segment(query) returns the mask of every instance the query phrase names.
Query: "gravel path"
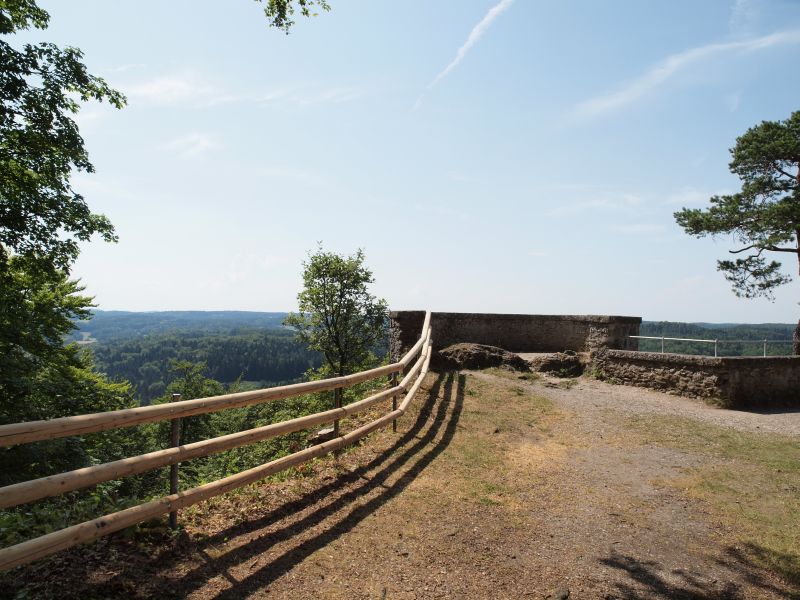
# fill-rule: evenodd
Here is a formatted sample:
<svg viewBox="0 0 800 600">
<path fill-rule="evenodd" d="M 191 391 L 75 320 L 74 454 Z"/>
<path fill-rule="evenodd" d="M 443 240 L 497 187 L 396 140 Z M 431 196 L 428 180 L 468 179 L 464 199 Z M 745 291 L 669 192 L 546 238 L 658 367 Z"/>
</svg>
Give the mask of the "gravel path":
<svg viewBox="0 0 800 600">
<path fill-rule="evenodd" d="M 649 414 L 683 416 L 707 423 L 740 430 L 767 432 L 800 437 L 800 411 L 794 411 L 763 413 L 723 409 L 706 404 L 700 400 L 685 398 L 643 388 L 610 384 L 595 380 L 584 378 L 576 380 L 578 384 L 569 389 L 558 388 L 558 383 L 563 381 L 556 378 L 542 377 L 544 379 L 530 383 L 539 393 L 555 401 L 560 405 L 579 412 L 584 411 L 588 408 L 617 410 L 634 414 Z"/>
</svg>

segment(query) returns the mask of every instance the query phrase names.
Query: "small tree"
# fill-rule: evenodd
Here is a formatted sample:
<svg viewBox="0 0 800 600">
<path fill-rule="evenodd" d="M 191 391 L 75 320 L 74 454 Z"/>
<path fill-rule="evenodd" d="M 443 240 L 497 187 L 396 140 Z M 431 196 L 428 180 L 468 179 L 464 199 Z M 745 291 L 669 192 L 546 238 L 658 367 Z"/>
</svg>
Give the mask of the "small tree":
<svg viewBox="0 0 800 600">
<path fill-rule="evenodd" d="M 800 111 L 794 111 L 786 121 L 765 121 L 750 129 L 737 139 L 735 147 L 731 149 L 732 159 L 728 168 L 742 180 L 742 191 L 731 195 L 715 196 L 710 199 L 711 206 L 706 209 L 683 209 L 675 213 L 676 222 L 689 234 L 698 237 L 709 235 L 731 234 L 741 247 L 728 251 L 732 254 L 748 253 L 744 258 L 718 261 L 718 268 L 732 285 L 733 292 L 740 297 L 751 298 L 762 296 L 773 300 L 775 288 L 790 281 L 792 277 L 780 271 L 782 265 L 776 260 L 768 261 L 764 253 L 787 253 L 795 255 L 800 270 Z M 800 355 L 800 320 L 794 334 L 793 352 Z"/>
<path fill-rule="evenodd" d="M 316 252 L 310 253 L 308 261 L 303 263 L 303 274 L 304 288 L 298 295 L 298 313 L 290 313 L 283 323 L 296 329 L 298 339 L 323 354 L 325 361 L 323 369 L 332 374 L 342 376 L 356 371 L 369 361 L 376 343 L 384 336 L 387 320 L 387 305 L 385 300 L 378 299 L 369 292 L 368 285 L 374 282 L 372 272 L 364 266 L 364 252 L 359 249 L 352 257 L 324 251 L 320 245 Z"/>
</svg>

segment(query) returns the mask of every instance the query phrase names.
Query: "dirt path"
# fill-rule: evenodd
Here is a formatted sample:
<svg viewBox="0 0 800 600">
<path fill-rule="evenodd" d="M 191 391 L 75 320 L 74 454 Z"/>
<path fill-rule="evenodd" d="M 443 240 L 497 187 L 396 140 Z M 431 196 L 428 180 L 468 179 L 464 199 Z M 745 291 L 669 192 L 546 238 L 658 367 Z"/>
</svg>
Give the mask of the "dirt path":
<svg viewBox="0 0 800 600">
<path fill-rule="evenodd" d="M 695 419 L 704 423 L 746 431 L 777 433 L 783 435 L 800 436 L 800 410 L 759 413 L 724 409 L 708 405 L 698 400 L 675 396 L 643 388 L 619 385 L 610 385 L 591 378 L 574 379 L 575 386 L 568 389 L 557 385 L 566 381 L 545 377 L 535 389 L 557 402 L 561 406 L 593 418 L 601 410 L 612 410 L 641 415 L 674 415 Z"/>
<path fill-rule="evenodd" d="M 738 528 L 709 502 L 681 488 L 683 479 L 707 465 L 721 468 L 729 458 L 708 456 L 695 447 L 655 442 L 658 432 L 647 428 L 653 419 L 687 416 L 716 423 L 720 416 L 701 406 L 687 407 L 686 401 L 660 394 L 583 380 L 566 390 L 556 380 L 520 381 L 512 375 L 485 373 L 430 374 L 412 413 L 399 422 L 398 433 L 384 431 L 339 458 L 315 462 L 307 477 L 270 483 L 209 504 L 181 518 L 188 522 L 187 535 L 169 544 L 150 546 L 132 541 L 116 540 L 66 554 L 18 573 L 32 597 L 347 598 L 782 598 L 800 595 L 800 586 L 788 584 L 759 562 Z M 796 431 L 796 416 L 727 415 L 728 425 L 746 430 Z"/>
</svg>

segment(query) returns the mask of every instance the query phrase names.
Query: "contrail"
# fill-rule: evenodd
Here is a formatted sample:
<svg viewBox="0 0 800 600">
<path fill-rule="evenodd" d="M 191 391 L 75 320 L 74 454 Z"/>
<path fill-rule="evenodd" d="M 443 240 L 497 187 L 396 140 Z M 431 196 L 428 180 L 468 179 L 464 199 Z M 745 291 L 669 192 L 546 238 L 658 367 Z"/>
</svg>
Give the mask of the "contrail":
<svg viewBox="0 0 800 600">
<path fill-rule="evenodd" d="M 711 57 L 738 52 L 753 52 L 781 45 L 793 45 L 800 44 L 800 28 L 775 33 L 745 40 L 710 44 L 689 49 L 669 56 L 653 66 L 640 76 L 626 83 L 615 91 L 594 97 L 577 104 L 572 111 L 572 118 L 593 118 L 628 106 L 663 85 L 680 71 Z"/>
<path fill-rule="evenodd" d="M 458 50 L 454 59 L 426 86 L 425 90 L 416 101 L 413 109 L 418 109 L 421 105 L 425 93 L 433 88 L 443 79 L 453 71 L 463 60 L 469 51 L 480 39 L 496 18 L 502 13 L 509 8 L 514 0 L 501 0 L 487 12 L 483 18 L 471 31 L 467 39 L 464 43 Z"/>
</svg>

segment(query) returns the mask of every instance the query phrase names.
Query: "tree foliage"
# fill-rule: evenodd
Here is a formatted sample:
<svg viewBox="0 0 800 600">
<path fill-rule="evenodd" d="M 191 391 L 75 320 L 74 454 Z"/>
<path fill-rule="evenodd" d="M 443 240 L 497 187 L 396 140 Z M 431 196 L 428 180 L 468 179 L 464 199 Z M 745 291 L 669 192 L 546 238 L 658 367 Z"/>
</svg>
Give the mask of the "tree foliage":
<svg viewBox="0 0 800 600">
<path fill-rule="evenodd" d="M 304 269 L 303 274 L 304 288 L 298 295 L 299 312 L 288 315 L 284 323 L 295 328 L 299 340 L 323 354 L 326 367 L 330 374 L 343 375 L 356 371 L 369 361 L 373 349 L 385 334 L 388 314 L 386 301 L 375 297 L 369 292 L 368 285 L 374 282 L 372 272 L 364 266 L 364 252 L 359 249 L 352 257 L 324 251 L 320 245 L 316 252 L 310 253 L 308 261 L 303 263 Z"/>
<path fill-rule="evenodd" d="M 749 130 L 736 140 L 729 169 L 742 180 L 742 190 L 735 194 L 711 197 L 709 209 L 683 209 L 675 213 L 676 220 L 689 234 L 699 237 L 710 235 L 731 234 L 742 247 L 732 250 L 733 254 L 748 253 L 742 258 L 718 261 L 718 268 L 731 283 L 736 295 L 749 298 L 760 296 L 773 297 L 773 288 L 790 281 L 790 277 L 780 271 L 781 265 L 777 260 L 768 261 L 766 253 L 787 253 L 795 255 L 800 264 L 800 135 L 800 111 L 796 111 L 785 121 L 765 121 Z"/>
<path fill-rule="evenodd" d="M 85 316 L 91 300 L 80 293 L 82 288 L 61 270 L 51 271 L 30 267 L 25 256 L 14 256 L 7 259 L 6 268 L 0 271 L 0 424 L 51 418 L 82 413 L 126 408 L 134 405 L 128 383 L 111 383 L 94 371 L 91 357 L 81 352 L 76 344 L 63 345 L 63 336 L 73 328 L 73 319 Z M 57 440 L 3 449 L 0 453 L 0 471 L 12 478 L 39 476 L 61 470 L 86 466 L 90 447 L 78 440 Z M 108 448 L 103 442 L 94 443 L 94 456 L 105 454 Z"/>
<path fill-rule="evenodd" d="M 321 360 L 317 352 L 312 352 L 295 340 L 291 332 L 284 329 L 263 330 L 251 329 L 233 332 L 207 333 L 198 330 L 151 333 L 144 336 L 131 335 L 127 338 L 95 343 L 91 346 L 98 368 L 113 380 L 128 380 L 134 387 L 141 403 L 146 404 L 165 393 L 170 377 L 170 362 L 176 360 L 206 363 L 207 376 L 224 383 L 231 383 L 240 378 L 252 385 L 263 387 L 294 382 L 302 378 L 307 371 L 320 366 Z"/>
<path fill-rule="evenodd" d="M 785 121 L 764 121 L 737 138 L 729 168 L 742 182 L 741 191 L 730 195 L 715 196 L 710 199 L 711 206 L 706 209 L 683 209 L 675 213 L 676 221 L 692 236 L 731 234 L 740 247 L 729 252 L 737 255 L 746 253 L 743 257 L 718 261 L 718 270 L 722 271 L 737 296 L 749 298 L 761 296 L 773 299 L 775 288 L 790 281 L 791 277 L 781 271 L 781 263 L 769 257 L 779 254 L 795 255 L 800 272 L 800 111 L 795 111 Z M 795 335 L 794 353 L 800 353 L 800 320 Z"/>
<path fill-rule="evenodd" d="M 295 23 L 293 17 L 297 9 L 303 17 L 317 16 L 316 8 L 326 11 L 330 11 L 330 6 L 326 0 L 296 0 L 297 4 L 296 9 L 293 0 L 256 0 L 264 5 L 264 12 L 271 26 L 281 29 L 288 34 L 292 25 Z"/>
<path fill-rule="evenodd" d="M 109 87 L 104 80 L 87 72 L 80 49 L 70 47 L 60 48 L 51 43 L 25 44 L 17 49 L 8 42 L 7 36 L 32 27 L 45 29 L 50 16 L 29 0 L 4 0 L 0 6 L 0 89 L 0 260 L 12 253 L 38 259 L 36 266 L 67 270 L 78 254 L 78 243 L 98 234 L 108 241 L 116 240 L 113 227 L 106 217 L 91 212 L 82 196 L 73 190 L 70 179 L 73 172 L 92 172 L 93 168 L 73 116 L 78 112 L 81 100 L 107 101 L 118 109 L 124 105 L 125 97 Z"/>
<path fill-rule="evenodd" d="M 132 406 L 128 384 L 112 384 L 93 370 L 92 359 L 73 344 L 64 345 L 64 336 L 74 327 L 73 320 L 86 317 L 92 305 L 79 283 L 68 279 L 68 270 L 78 253 L 78 242 L 99 234 L 107 240 L 116 239 L 107 218 L 91 213 L 82 197 L 73 190 L 69 181 L 73 172 L 93 170 L 73 116 L 82 100 L 105 100 L 120 108 L 125 98 L 100 79 L 87 73 L 79 50 L 46 43 L 13 46 L 7 38 L 25 28 L 46 28 L 50 16 L 31 0 L 5 0 L 0 3 L 0 423 L 43 419 Z M 9 478 L 25 478 L 88 465 L 92 460 L 108 456 L 122 445 L 116 434 L 108 434 L 87 440 L 65 439 L 3 449 L 0 453 L 0 470 Z"/>
</svg>

